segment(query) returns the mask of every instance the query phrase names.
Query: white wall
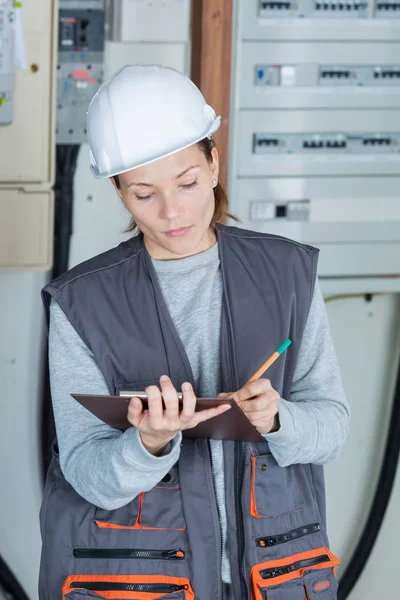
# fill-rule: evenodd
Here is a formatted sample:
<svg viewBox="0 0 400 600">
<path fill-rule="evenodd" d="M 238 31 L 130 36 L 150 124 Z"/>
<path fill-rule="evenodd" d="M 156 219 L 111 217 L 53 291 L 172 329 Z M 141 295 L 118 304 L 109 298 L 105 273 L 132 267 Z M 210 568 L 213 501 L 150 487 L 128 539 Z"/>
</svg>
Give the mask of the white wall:
<svg viewBox="0 0 400 600">
<path fill-rule="evenodd" d="M 351 427 L 348 439 L 340 456 L 326 467 L 328 529 L 332 549 L 343 562 L 337 571 L 340 578 L 358 542 L 359 536 L 365 523 L 374 494 L 387 435 L 388 421 L 392 405 L 394 381 L 398 369 L 400 334 L 400 294 L 389 294 L 375 297 L 369 303 L 362 297 L 338 299 L 327 304 L 328 315 L 346 393 L 352 409 Z M 350 600 L 374 600 L 378 598 L 396 598 L 397 582 L 396 573 L 397 555 L 396 548 L 400 527 L 400 518 L 397 509 L 400 502 L 400 481 L 398 468 L 396 484 L 380 535 L 360 580 L 350 595 Z"/>
</svg>

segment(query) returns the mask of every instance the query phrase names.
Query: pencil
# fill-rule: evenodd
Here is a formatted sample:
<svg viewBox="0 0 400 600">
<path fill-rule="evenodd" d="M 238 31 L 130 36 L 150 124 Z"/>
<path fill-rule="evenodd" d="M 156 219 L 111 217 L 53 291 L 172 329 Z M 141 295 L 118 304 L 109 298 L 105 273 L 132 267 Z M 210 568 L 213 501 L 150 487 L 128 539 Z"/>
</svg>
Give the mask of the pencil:
<svg viewBox="0 0 400 600">
<path fill-rule="evenodd" d="M 252 376 L 246 383 L 245 385 L 257 380 L 279 357 L 292 343 L 290 339 L 287 339 L 263 364 Z"/>
</svg>

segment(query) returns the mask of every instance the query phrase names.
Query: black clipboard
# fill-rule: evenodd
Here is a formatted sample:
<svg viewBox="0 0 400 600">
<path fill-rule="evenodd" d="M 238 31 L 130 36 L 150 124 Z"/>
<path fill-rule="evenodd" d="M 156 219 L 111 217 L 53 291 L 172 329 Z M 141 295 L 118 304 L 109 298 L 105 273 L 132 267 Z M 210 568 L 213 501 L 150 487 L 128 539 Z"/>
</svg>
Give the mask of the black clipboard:
<svg viewBox="0 0 400 600">
<path fill-rule="evenodd" d="M 192 428 L 182 431 L 184 437 L 195 439 L 209 439 L 239 441 L 248 441 L 257 443 L 265 441 L 264 437 L 259 433 L 246 416 L 235 400 L 228 398 L 197 398 L 196 411 L 227 404 L 231 405 L 231 409 Z M 105 423 L 114 428 L 124 431 L 131 426 L 127 418 L 127 414 L 130 397 L 101 395 L 71 394 L 72 397 L 93 414 Z M 146 397 L 141 399 L 145 407 L 147 403 Z"/>
</svg>

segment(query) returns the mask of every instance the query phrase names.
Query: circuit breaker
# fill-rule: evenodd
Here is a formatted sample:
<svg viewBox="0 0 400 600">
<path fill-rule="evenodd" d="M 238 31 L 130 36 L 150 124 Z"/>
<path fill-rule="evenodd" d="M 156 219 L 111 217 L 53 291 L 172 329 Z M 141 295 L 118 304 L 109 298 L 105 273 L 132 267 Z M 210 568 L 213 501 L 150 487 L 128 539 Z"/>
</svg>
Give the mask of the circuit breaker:
<svg viewBox="0 0 400 600">
<path fill-rule="evenodd" d="M 14 43 L 12 29 L 12 2 L 9 0 L 0 0 L 0 125 L 11 124 L 13 117 L 13 95 L 15 82 L 14 53 Z"/>
<path fill-rule="evenodd" d="M 103 81 L 104 33 L 104 0 L 91 1 L 61 0 L 59 14 L 58 62 L 57 69 L 57 108 L 56 139 L 58 144 L 78 144 L 86 142 L 86 114 L 90 101 Z"/>
</svg>

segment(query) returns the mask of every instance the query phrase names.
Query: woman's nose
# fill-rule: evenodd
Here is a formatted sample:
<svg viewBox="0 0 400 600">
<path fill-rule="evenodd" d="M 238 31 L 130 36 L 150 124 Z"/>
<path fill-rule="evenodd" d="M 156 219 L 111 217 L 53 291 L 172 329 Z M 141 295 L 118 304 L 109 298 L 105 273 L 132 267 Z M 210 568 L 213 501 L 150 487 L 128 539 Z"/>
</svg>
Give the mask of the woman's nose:
<svg viewBox="0 0 400 600">
<path fill-rule="evenodd" d="M 183 215 L 184 211 L 183 205 L 175 198 L 164 198 L 161 210 L 161 214 L 162 218 L 166 219 L 171 221 Z"/>
</svg>

